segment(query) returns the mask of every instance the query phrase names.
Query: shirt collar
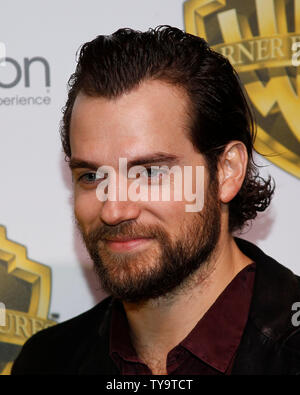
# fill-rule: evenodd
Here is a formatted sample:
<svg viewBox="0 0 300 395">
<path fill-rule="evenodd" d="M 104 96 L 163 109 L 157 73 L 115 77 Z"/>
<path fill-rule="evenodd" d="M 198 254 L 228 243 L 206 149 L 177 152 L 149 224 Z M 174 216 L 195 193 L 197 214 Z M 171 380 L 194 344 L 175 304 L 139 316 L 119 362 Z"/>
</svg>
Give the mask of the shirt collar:
<svg viewBox="0 0 300 395">
<path fill-rule="evenodd" d="M 180 344 L 203 361 L 223 373 L 227 370 L 238 348 L 248 318 L 253 288 L 255 272 L 255 263 L 252 263 L 239 272 L 236 276 L 220 295 L 191 332 Z"/>
<path fill-rule="evenodd" d="M 114 299 L 113 303 L 112 316 L 110 330 L 110 355 L 116 354 L 121 356 L 128 361 L 133 362 L 141 362 L 138 358 L 137 354 L 132 344 L 130 336 L 130 330 L 128 322 L 125 311 L 122 304 L 120 300 Z"/>
<path fill-rule="evenodd" d="M 177 347 L 181 346 L 209 365 L 223 373 L 227 370 L 233 358 L 240 343 L 241 339 L 248 317 L 252 294 L 256 264 L 252 263 L 239 272 L 189 334 Z M 130 332 L 128 323 L 124 309 L 121 301 L 115 299 L 113 303 L 112 315 L 110 331 L 110 355 L 116 354 L 126 360 L 132 362 L 141 362 L 138 357 L 130 339 Z"/>
</svg>

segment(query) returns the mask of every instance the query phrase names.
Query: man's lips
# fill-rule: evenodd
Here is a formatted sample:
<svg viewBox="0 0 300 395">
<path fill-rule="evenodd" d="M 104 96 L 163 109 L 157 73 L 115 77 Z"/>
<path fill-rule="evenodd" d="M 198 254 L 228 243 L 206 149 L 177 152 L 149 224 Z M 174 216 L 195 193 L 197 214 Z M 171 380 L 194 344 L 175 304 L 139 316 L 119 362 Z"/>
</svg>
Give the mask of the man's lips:
<svg viewBox="0 0 300 395">
<path fill-rule="evenodd" d="M 103 239 L 106 241 L 117 242 L 125 242 L 129 241 L 142 239 L 146 239 L 148 237 L 130 237 L 124 236 L 122 237 L 107 238 Z"/>
<path fill-rule="evenodd" d="M 145 244 L 151 240 L 152 240 L 152 238 L 146 237 L 138 237 L 132 238 L 124 236 L 122 237 L 110 238 L 104 239 L 105 243 L 107 244 L 109 248 L 115 251 L 121 252 L 124 251 L 128 251 Z"/>
</svg>

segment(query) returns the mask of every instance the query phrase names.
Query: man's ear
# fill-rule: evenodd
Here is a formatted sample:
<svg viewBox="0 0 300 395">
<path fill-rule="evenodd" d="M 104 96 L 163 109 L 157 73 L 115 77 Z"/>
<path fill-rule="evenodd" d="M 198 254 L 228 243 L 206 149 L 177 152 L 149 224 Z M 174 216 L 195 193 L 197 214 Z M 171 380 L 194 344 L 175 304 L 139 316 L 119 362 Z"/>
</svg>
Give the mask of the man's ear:
<svg viewBox="0 0 300 395">
<path fill-rule="evenodd" d="M 248 156 L 246 147 L 242 142 L 238 141 L 231 141 L 226 147 L 224 151 L 219 159 L 218 169 L 219 179 L 219 197 L 222 203 L 227 203 L 231 201 L 238 193 L 243 183 L 245 177 L 248 160 Z"/>
</svg>

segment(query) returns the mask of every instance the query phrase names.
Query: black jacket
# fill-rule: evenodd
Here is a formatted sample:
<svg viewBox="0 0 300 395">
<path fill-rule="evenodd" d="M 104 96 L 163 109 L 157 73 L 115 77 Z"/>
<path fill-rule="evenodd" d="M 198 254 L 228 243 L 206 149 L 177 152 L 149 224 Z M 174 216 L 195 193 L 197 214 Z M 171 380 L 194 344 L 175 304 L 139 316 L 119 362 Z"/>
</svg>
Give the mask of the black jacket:
<svg viewBox="0 0 300 395">
<path fill-rule="evenodd" d="M 258 247 L 244 240 L 236 238 L 237 243 L 242 252 L 256 262 L 256 271 L 253 295 L 248 319 L 237 354 L 232 371 L 232 375 L 277 374 L 300 374 L 300 328 L 292 325 L 291 317 L 296 312 L 291 310 L 293 303 L 300 302 L 300 278 L 261 251 Z M 112 298 L 108 297 L 90 310 L 70 320 L 38 332 L 26 342 L 13 366 L 12 374 L 120 374 L 117 368 L 109 355 L 109 328 Z"/>
</svg>

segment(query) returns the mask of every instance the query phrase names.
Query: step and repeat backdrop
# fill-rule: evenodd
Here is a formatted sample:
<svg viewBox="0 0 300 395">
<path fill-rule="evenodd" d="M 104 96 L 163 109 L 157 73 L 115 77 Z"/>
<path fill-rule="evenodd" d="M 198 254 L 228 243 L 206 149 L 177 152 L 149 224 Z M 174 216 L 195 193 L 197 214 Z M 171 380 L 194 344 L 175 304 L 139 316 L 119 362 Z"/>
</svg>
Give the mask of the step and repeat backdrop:
<svg viewBox="0 0 300 395">
<path fill-rule="evenodd" d="M 0 0 L 0 203 L 0 373 L 7 374 L 23 343 L 37 331 L 77 315 L 93 306 L 105 297 L 94 275 L 92 266 L 75 227 L 72 209 L 72 180 L 60 146 L 59 123 L 67 95 L 67 81 L 76 64 L 76 52 L 81 45 L 101 34 L 109 34 L 122 27 L 144 30 L 162 24 L 172 25 L 205 38 L 213 48 L 228 57 L 238 72 L 249 96 L 256 114 L 258 134 L 256 144 L 257 151 L 269 155 L 266 159 L 258 154 L 255 159 L 261 166 L 262 175 L 271 175 L 276 183 L 276 192 L 270 208 L 259 216 L 256 221 L 243 232 L 242 237 L 255 243 L 267 253 L 300 275 L 299 247 L 300 235 L 300 0 L 93 0 L 79 1 L 71 0 L 42 2 L 37 0 Z"/>
</svg>

